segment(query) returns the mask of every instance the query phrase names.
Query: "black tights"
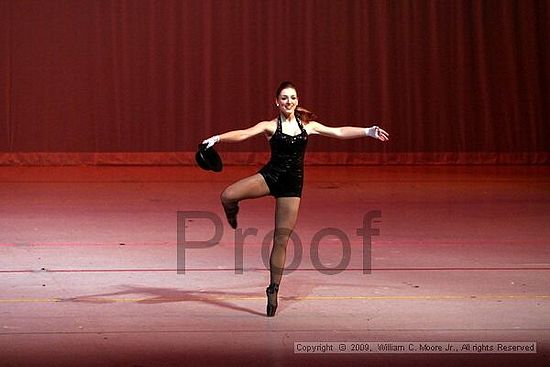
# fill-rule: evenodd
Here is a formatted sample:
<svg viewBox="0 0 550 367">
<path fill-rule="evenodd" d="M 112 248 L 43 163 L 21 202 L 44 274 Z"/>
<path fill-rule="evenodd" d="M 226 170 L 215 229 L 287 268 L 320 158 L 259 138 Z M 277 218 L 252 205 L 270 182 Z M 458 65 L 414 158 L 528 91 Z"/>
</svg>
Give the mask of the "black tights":
<svg viewBox="0 0 550 367">
<path fill-rule="evenodd" d="M 289 239 L 296 222 L 299 206 L 300 198 L 296 197 L 290 197 L 288 198 L 277 198 L 275 214 L 275 226 L 272 251 L 270 258 L 270 283 L 280 284 L 284 270 L 284 267 L 286 259 L 286 250 Z"/>
<path fill-rule="evenodd" d="M 300 201 L 300 197 L 283 197 L 276 198 L 275 219 L 275 226 L 273 242 L 273 246 L 270 258 L 270 283 L 280 284 L 283 274 L 286 257 L 286 247 L 291 234 L 296 222 Z M 269 194 L 269 189 L 266 184 L 264 179 L 259 173 L 236 182 L 225 189 L 221 196 L 221 200 L 227 214 L 235 211 L 238 206 L 239 201 L 247 199 L 263 197 Z"/>
</svg>

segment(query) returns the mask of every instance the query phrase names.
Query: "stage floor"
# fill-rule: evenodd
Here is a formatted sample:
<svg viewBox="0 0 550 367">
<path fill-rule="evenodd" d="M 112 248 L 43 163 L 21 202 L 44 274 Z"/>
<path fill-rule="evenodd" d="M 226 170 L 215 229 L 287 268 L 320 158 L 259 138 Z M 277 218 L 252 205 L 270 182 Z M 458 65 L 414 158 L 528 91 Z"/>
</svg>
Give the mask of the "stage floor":
<svg viewBox="0 0 550 367">
<path fill-rule="evenodd" d="M 371 366 L 465 366 L 476 365 L 515 366 L 550 365 L 550 166 L 521 166 L 311 166 L 306 168 L 306 181 L 294 241 L 288 245 L 289 273 L 284 277 L 279 294 L 280 305 L 275 318 L 265 318 L 265 289 L 270 275 L 264 264 L 273 221 L 274 200 L 269 197 L 242 202 L 238 231 L 231 230 L 224 219 L 218 196 L 226 185 L 256 171 L 258 167 L 227 167 L 219 174 L 205 172 L 193 167 L 0 167 L 1 220 L 0 225 L 0 366 L 292 366 L 366 365 Z M 318 344 L 347 342 L 347 348 L 380 347 L 389 353 L 295 353 L 296 342 Z M 537 353 L 478 353 L 474 348 L 488 348 L 500 342 L 536 342 Z M 393 349 L 410 341 L 417 352 L 424 345 L 470 344 L 472 350 L 458 353 L 415 353 Z M 216 243 L 206 248 L 206 241 L 214 237 Z"/>
</svg>

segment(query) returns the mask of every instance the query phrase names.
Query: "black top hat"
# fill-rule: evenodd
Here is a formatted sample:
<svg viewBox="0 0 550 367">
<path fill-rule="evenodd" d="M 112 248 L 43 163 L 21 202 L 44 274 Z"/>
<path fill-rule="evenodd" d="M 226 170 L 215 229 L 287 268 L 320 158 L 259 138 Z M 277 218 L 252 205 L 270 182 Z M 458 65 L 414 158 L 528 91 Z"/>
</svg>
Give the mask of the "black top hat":
<svg viewBox="0 0 550 367">
<path fill-rule="evenodd" d="M 198 149 L 195 155 L 195 159 L 197 163 L 202 169 L 206 170 L 210 170 L 216 172 L 221 172 L 223 168 L 223 164 L 221 158 L 217 152 L 213 147 L 206 148 L 207 144 L 199 144 Z"/>
</svg>

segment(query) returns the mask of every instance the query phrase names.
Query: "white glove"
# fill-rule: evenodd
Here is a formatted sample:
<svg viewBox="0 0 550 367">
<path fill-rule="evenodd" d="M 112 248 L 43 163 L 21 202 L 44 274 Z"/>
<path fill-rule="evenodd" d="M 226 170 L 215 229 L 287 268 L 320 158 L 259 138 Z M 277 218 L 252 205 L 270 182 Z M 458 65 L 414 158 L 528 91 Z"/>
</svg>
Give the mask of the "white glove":
<svg viewBox="0 0 550 367">
<path fill-rule="evenodd" d="M 389 139 L 389 136 L 387 132 L 375 125 L 375 126 L 364 128 L 365 135 L 379 140 L 385 141 Z"/>
<path fill-rule="evenodd" d="M 202 144 L 206 144 L 206 149 L 208 149 L 213 146 L 217 143 L 218 143 L 220 139 L 219 135 L 215 135 L 203 141 Z"/>
</svg>

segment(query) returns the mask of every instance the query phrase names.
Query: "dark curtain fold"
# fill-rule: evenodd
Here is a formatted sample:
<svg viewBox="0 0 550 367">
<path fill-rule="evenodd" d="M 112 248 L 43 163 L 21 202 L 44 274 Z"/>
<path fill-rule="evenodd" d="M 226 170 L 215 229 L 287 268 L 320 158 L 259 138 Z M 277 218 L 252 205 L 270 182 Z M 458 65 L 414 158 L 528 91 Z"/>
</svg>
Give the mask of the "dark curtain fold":
<svg viewBox="0 0 550 367">
<path fill-rule="evenodd" d="M 281 80 L 293 80 L 298 87 L 302 105 L 317 112 L 320 121 L 330 125 L 382 125 L 393 137 L 387 145 L 364 139 L 341 141 L 314 136 L 310 148 L 315 157 L 360 163 L 356 157 L 376 156 L 376 163 L 416 163 L 412 157 L 422 157 L 423 163 L 486 163 L 489 155 L 498 163 L 548 163 L 550 59 L 548 46 L 550 2 L 546 0 L 379 0 L 310 0 L 298 1 L 214 0 L 158 1 L 112 0 L 0 0 L 0 150 L 3 164 L 14 164 L 26 153 L 52 154 L 63 164 L 64 153 L 156 153 L 155 164 L 163 153 L 192 152 L 201 140 L 213 134 L 249 126 L 275 115 L 273 92 Z M 219 149 L 250 161 L 248 152 L 266 152 L 266 140 L 259 137 L 239 144 L 225 145 Z"/>
</svg>

